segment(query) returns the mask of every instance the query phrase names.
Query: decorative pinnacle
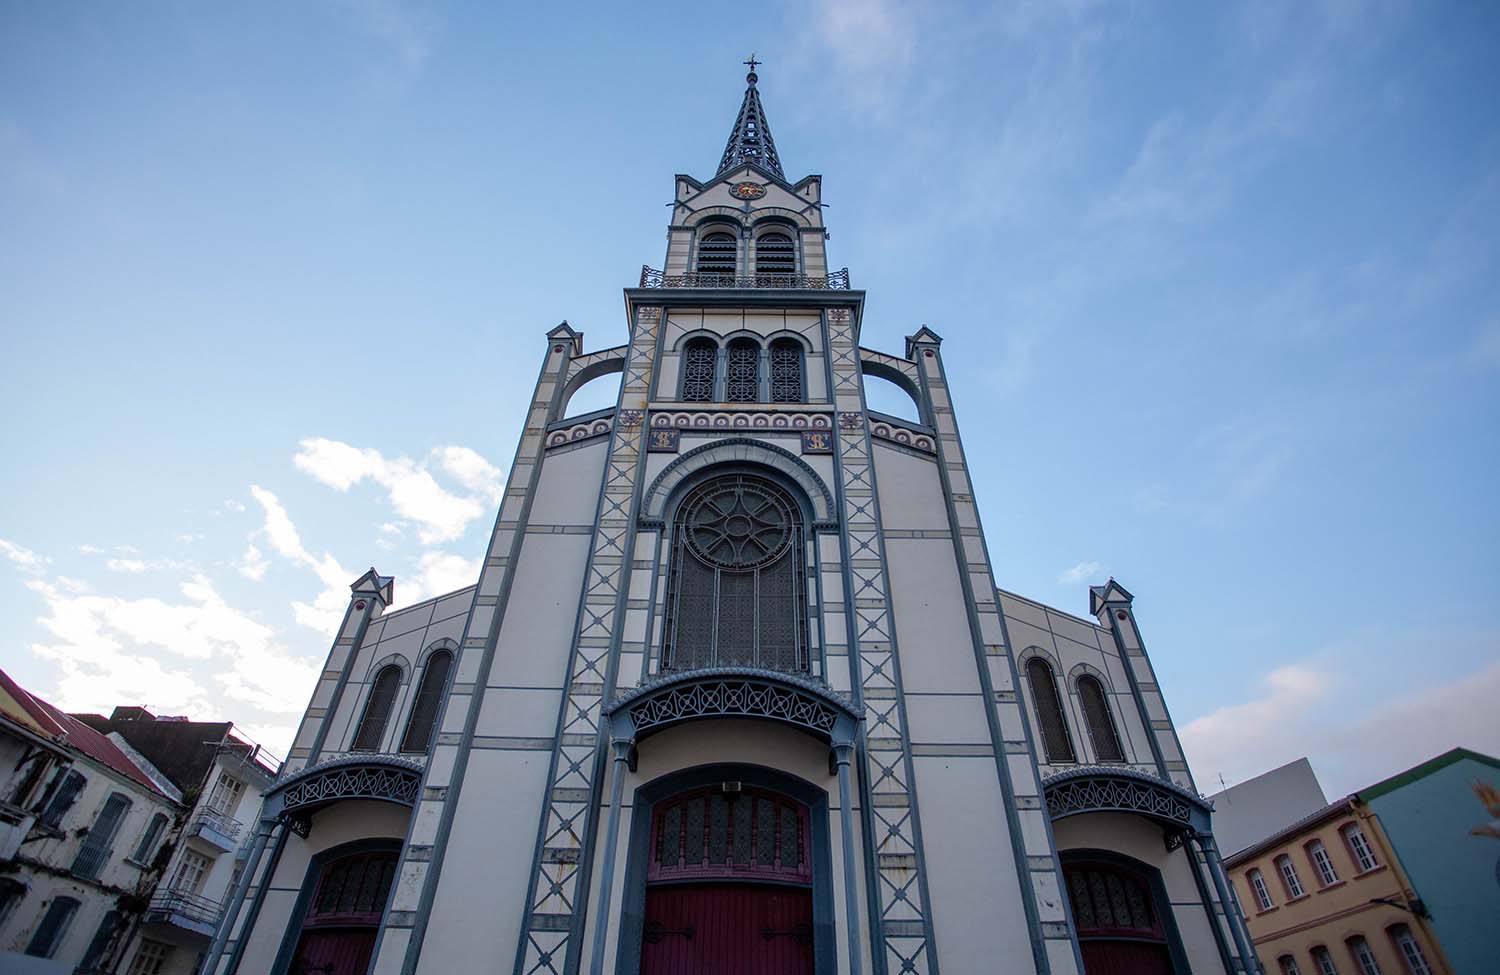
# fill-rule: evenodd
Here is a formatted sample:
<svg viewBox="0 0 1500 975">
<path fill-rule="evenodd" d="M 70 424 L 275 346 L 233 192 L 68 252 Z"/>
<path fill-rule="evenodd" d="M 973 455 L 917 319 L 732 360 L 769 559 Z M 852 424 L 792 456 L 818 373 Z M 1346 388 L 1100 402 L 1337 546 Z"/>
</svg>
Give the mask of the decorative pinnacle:
<svg viewBox="0 0 1500 975">
<path fill-rule="evenodd" d="M 747 89 L 738 115 L 716 175 L 747 163 L 753 164 L 780 179 L 785 178 L 756 86 L 758 77 L 754 69 L 761 63 L 753 53 L 743 63 L 749 66 L 750 70 L 746 77 Z"/>
</svg>

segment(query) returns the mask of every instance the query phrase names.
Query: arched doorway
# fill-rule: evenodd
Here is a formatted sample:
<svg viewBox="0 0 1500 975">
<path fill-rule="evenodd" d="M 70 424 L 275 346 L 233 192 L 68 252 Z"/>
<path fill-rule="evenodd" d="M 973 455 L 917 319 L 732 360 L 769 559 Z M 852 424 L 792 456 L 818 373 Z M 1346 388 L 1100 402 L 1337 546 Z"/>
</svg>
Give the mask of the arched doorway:
<svg viewBox="0 0 1500 975">
<path fill-rule="evenodd" d="M 374 950 L 379 925 L 396 869 L 398 852 L 394 847 L 337 853 L 317 866 L 317 878 L 302 918 L 301 931 L 287 975 L 365 975 Z"/>
<path fill-rule="evenodd" d="M 1169 942 L 1167 912 L 1158 875 L 1148 867 L 1128 862 L 1123 858 L 1082 853 L 1073 855 L 1063 853 L 1062 864 L 1086 975 L 1171 975 L 1177 970 Z"/>
<path fill-rule="evenodd" d="M 724 975 L 814 975 L 813 879 L 808 806 L 791 797 L 768 789 L 748 787 L 738 782 L 722 782 L 685 791 L 654 804 L 646 868 L 646 896 L 641 941 L 641 975 L 690 975 L 710 971 Z"/>
</svg>

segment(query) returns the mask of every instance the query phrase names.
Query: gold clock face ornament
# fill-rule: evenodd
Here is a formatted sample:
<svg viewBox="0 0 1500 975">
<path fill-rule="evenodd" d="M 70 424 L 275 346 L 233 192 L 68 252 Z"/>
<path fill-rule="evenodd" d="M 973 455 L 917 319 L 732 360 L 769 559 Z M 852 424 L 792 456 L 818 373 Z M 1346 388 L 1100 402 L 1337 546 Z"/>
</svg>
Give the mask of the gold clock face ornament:
<svg viewBox="0 0 1500 975">
<path fill-rule="evenodd" d="M 754 200 L 763 197 L 766 193 L 766 187 L 756 183 L 747 181 L 736 184 L 731 189 L 731 194 L 738 199 L 747 200 Z"/>
</svg>

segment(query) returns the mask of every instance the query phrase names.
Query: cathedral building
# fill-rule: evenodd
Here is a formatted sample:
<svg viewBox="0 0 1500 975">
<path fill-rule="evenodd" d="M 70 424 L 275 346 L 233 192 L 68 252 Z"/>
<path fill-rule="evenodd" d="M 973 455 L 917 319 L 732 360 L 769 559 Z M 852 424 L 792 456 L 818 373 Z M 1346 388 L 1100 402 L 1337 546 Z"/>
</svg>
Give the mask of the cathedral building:
<svg viewBox="0 0 1500 975">
<path fill-rule="evenodd" d="M 923 326 L 890 353 L 859 344 L 866 294 L 828 262 L 820 177 L 787 178 L 762 106 L 752 60 L 742 104 L 718 168 L 708 180 L 677 175 L 664 264 L 625 289 L 626 344 L 593 349 L 565 322 L 545 335 L 538 378 L 480 574 L 472 587 L 392 611 L 393 580 L 372 570 L 353 584 L 350 603 L 282 772 L 266 794 L 260 823 L 204 970 L 222 975 L 508 973 L 538 975 L 1124 973 L 1227 973 L 1259 970 L 1212 837 L 1209 805 L 1197 792 L 1142 640 L 1129 592 L 1116 582 L 1090 589 L 1085 617 L 998 590 L 936 332 Z M 583 384 L 619 373 L 616 405 L 579 416 L 568 405 Z M 880 382 L 911 399 L 910 419 L 870 410 L 865 385 Z"/>
</svg>

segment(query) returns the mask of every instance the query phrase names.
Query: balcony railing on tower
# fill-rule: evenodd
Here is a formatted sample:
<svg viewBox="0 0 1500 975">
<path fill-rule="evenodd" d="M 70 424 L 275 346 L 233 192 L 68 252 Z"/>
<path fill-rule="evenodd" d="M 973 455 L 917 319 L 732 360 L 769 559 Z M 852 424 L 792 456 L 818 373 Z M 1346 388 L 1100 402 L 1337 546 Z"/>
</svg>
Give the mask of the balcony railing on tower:
<svg viewBox="0 0 1500 975">
<path fill-rule="evenodd" d="M 717 272 L 689 272 L 681 274 L 667 274 L 663 271 L 643 265 L 639 286 L 643 288 L 736 289 L 850 290 L 849 269 L 844 268 L 824 276 L 813 276 L 802 274 L 758 274 L 742 276 Z"/>
</svg>

